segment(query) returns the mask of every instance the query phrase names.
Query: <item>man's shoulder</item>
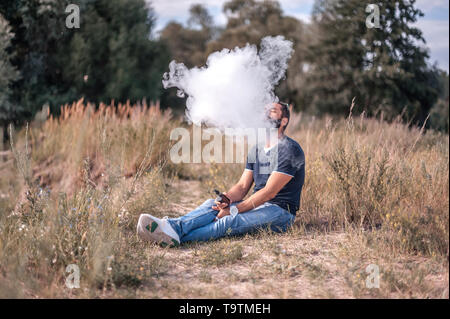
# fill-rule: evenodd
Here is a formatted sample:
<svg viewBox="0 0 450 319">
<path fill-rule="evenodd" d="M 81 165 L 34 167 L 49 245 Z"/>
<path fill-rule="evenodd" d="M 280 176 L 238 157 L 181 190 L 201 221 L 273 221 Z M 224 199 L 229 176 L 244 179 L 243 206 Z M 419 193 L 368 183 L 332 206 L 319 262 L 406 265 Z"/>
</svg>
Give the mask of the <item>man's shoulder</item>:
<svg viewBox="0 0 450 319">
<path fill-rule="evenodd" d="M 291 138 L 287 136 L 285 136 L 285 140 L 284 143 L 283 143 L 289 153 L 293 153 L 293 155 L 300 156 L 304 156 L 304 154 L 303 150 L 298 142 Z"/>
</svg>

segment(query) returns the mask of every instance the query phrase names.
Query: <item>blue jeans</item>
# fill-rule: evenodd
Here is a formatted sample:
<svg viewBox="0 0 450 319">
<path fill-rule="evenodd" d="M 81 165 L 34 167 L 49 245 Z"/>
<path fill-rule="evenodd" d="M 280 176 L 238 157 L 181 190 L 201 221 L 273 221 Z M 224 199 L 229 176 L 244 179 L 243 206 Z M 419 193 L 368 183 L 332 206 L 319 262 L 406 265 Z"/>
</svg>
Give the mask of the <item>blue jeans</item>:
<svg viewBox="0 0 450 319">
<path fill-rule="evenodd" d="M 169 222 L 178 234 L 181 242 L 196 241 L 206 241 L 211 239 L 215 239 L 229 235 L 239 235 L 254 232 L 261 228 L 269 228 L 273 231 L 278 232 L 283 232 L 294 223 L 295 216 L 284 209 L 272 203 L 265 203 L 249 211 L 237 214 L 234 218 L 230 215 L 221 218 L 217 221 L 214 220 L 218 212 L 210 207 L 215 206 L 214 199 L 209 199 L 192 211 L 181 217 L 168 219 Z M 238 201 L 231 206 L 238 204 Z"/>
</svg>

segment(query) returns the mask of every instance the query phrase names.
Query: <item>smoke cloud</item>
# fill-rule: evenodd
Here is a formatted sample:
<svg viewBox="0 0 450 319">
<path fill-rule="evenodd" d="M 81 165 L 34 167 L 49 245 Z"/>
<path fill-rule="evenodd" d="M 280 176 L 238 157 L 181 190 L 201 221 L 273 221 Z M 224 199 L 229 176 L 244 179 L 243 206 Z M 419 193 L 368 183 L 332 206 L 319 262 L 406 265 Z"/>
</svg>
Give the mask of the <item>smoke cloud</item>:
<svg viewBox="0 0 450 319">
<path fill-rule="evenodd" d="M 226 128 L 253 128 L 270 127 L 265 117 L 265 109 L 268 104 L 279 101 L 274 92 L 274 88 L 285 75 L 289 60 L 293 52 L 293 43 L 282 36 L 266 37 L 262 39 L 259 54 L 256 46 L 247 44 L 244 48 L 237 47 L 232 50 L 226 49 L 210 54 L 205 66 L 200 68 L 196 67 L 189 69 L 182 63 L 171 62 L 169 66 L 169 72 L 164 74 L 163 81 L 164 88 L 177 87 L 179 97 L 188 96 L 186 104 L 186 115 L 189 121 L 199 125 L 203 123 L 210 127 L 214 127 L 222 130 Z"/>
</svg>

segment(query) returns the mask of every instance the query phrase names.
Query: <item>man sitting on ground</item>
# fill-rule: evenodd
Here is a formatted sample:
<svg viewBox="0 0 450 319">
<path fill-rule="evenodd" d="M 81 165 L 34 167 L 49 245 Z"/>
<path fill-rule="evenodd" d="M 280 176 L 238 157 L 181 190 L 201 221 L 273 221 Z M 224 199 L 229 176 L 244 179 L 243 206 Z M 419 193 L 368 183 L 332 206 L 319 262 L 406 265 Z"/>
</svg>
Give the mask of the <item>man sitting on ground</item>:
<svg viewBox="0 0 450 319">
<path fill-rule="evenodd" d="M 240 235 L 257 231 L 262 228 L 269 228 L 276 232 L 284 232 L 292 225 L 300 205 L 300 198 L 305 176 L 305 158 L 303 150 L 298 143 L 284 134 L 290 118 L 290 112 L 287 104 L 279 102 L 273 104 L 269 111 L 268 117 L 278 130 L 278 139 L 273 146 L 268 138 L 263 151 L 256 146 L 250 154 L 255 154 L 257 160 L 251 161 L 247 155 L 246 167 L 239 181 L 224 194 L 230 200 L 230 204 L 209 199 L 192 211 L 178 218 L 168 218 L 160 219 L 148 214 L 141 214 L 137 227 L 137 233 L 144 240 L 159 243 L 164 246 L 177 246 L 181 243 L 192 241 L 205 241 L 231 235 Z M 243 201 L 254 181 L 255 185 L 253 194 Z M 262 157 L 275 159 L 271 161 L 263 161 Z"/>
</svg>

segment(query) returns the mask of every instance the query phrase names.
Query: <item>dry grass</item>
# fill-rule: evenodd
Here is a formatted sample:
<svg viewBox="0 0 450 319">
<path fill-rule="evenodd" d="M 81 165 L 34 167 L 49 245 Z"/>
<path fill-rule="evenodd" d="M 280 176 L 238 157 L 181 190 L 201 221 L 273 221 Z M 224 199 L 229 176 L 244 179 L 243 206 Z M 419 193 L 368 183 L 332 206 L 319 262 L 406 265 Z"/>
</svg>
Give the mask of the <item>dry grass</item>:
<svg viewBox="0 0 450 319">
<path fill-rule="evenodd" d="M 138 215 L 145 212 L 160 216 L 180 216 L 211 196 L 211 188 L 227 189 L 241 175 L 243 164 L 215 164 L 175 165 L 168 160 L 170 129 L 183 125 L 168 112 L 162 112 L 157 105 L 138 105 L 100 106 L 97 110 L 81 101 L 63 108 L 61 116 L 13 133 L 13 162 L 7 160 L 0 168 L 0 297 L 44 297 L 219 298 L 448 298 L 449 212 L 448 173 L 449 154 L 448 135 L 411 129 L 398 122 L 388 123 L 381 120 L 361 118 L 335 119 L 328 117 L 317 119 L 298 114 L 292 114 L 288 135 L 299 141 L 306 154 L 306 176 L 301 208 L 294 227 L 284 234 L 263 232 L 242 237 L 229 237 L 212 242 L 186 244 L 177 249 L 166 249 L 139 241 L 134 232 Z M 67 289 L 65 283 L 67 264 L 77 264 L 81 271 L 81 289 Z M 378 264 L 381 273 L 380 288 L 368 289 L 365 284 L 368 264 Z"/>
<path fill-rule="evenodd" d="M 324 221 L 333 229 L 345 228 L 349 225 L 367 228 L 377 228 L 381 226 L 381 231 L 386 233 L 386 239 L 399 250 L 434 255 L 448 256 L 449 218 L 448 167 L 449 159 L 448 136 L 430 131 L 425 134 L 418 128 L 409 129 L 400 123 L 396 122 L 390 124 L 372 119 L 361 118 L 357 120 L 350 119 L 333 122 L 329 117 L 325 122 L 325 127 L 305 124 L 306 129 L 298 129 L 293 135 L 299 141 L 304 141 L 303 146 L 307 155 L 308 175 L 303 196 L 302 215 L 303 222 L 313 224 Z"/>
</svg>

